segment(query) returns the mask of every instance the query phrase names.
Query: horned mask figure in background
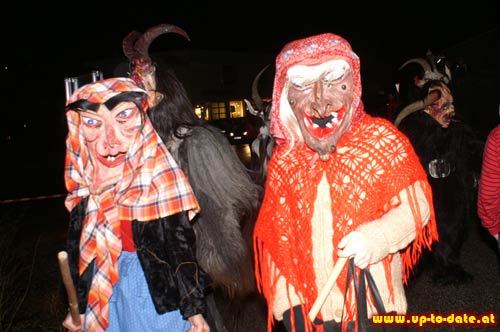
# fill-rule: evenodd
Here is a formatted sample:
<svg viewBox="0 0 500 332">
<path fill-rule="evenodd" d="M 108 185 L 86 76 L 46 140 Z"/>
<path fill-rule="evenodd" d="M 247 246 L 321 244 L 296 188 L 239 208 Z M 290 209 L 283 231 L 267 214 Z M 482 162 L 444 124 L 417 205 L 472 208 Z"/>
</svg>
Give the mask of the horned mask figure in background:
<svg viewBox="0 0 500 332">
<path fill-rule="evenodd" d="M 193 227 L 196 237 L 196 256 L 201 268 L 211 277 L 211 285 L 213 289 L 220 289 L 231 301 L 224 301 L 231 307 L 227 310 L 235 313 L 231 319 L 238 320 L 239 301 L 244 301 L 245 297 L 255 292 L 251 248 L 251 237 L 260 200 L 260 187 L 253 183 L 246 169 L 224 135 L 219 130 L 196 117 L 184 86 L 177 78 L 171 68 L 158 56 L 154 62 L 149 54 L 148 48 L 155 38 L 165 33 L 174 32 L 189 40 L 188 35 L 180 28 L 173 25 L 163 24 L 148 29 L 145 33 L 132 32 L 125 38 L 122 49 L 131 62 L 130 77 L 135 80 L 151 94 L 157 96 L 152 100 L 153 106 L 148 113 L 151 122 L 172 155 L 188 177 L 201 208 L 193 223 Z M 207 298 L 209 310 L 220 332 L 225 331 L 224 323 L 218 312 L 212 293 Z"/>
<path fill-rule="evenodd" d="M 467 234 L 468 217 L 476 214 L 469 209 L 474 206 L 475 188 L 480 168 L 483 144 L 471 126 L 457 118 L 451 84 L 451 75 L 444 57 L 432 55 L 429 51 L 425 59 L 413 59 L 406 62 L 400 69 L 400 89 L 401 111 L 394 122 L 398 127 L 410 140 L 427 174 L 433 190 L 433 197 L 439 236 L 439 240 L 433 248 L 433 270 L 432 281 L 439 286 L 468 283 L 472 280 L 472 276 L 464 270 L 460 261 L 460 252 Z"/>
<path fill-rule="evenodd" d="M 246 99 L 244 100 L 250 113 L 260 119 L 259 133 L 255 139 L 251 144 L 251 149 L 252 157 L 256 165 L 251 168 L 256 170 L 256 182 L 260 184 L 264 184 L 267 171 L 268 162 L 271 156 L 274 143 L 273 138 L 270 133 L 270 117 L 271 103 L 268 101 L 264 101 L 260 95 L 258 89 L 258 83 L 263 73 L 268 69 L 269 65 L 267 65 L 256 76 L 252 84 L 252 100 L 255 105 L 255 109 L 250 101 Z"/>
<path fill-rule="evenodd" d="M 451 72 L 444 57 L 435 55 L 428 51 L 425 59 L 421 58 L 410 59 L 399 67 L 400 72 L 415 63 L 421 67 L 422 73 L 408 79 L 403 77 L 404 81 L 399 83 L 399 91 L 401 103 L 406 106 L 400 110 L 394 122 L 397 127 L 406 117 L 412 113 L 423 109 L 438 121 L 444 127 L 448 126 L 453 116 L 455 115 L 453 105 L 453 98 L 447 84 L 451 83 Z M 442 82 L 442 84 L 436 85 L 425 94 L 425 85 L 430 82 Z"/>
<path fill-rule="evenodd" d="M 175 33 L 182 36 L 188 40 L 190 39 L 187 33 L 176 25 L 162 24 L 151 28 L 142 34 L 136 31 L 130 32 L 124 39 L 122 43 L 123 52 L 126 55 L 130 62 L 130 78 L 136 82 L 141 87 L 148 92 L 153 93 L 152 99 L 150 102 L 152 106 L 156 106 L 160 102 L 163 97 L 161 93 L 157 91 L 157 86 L 156 67 L 149 55 L 149 48 L 152 42 L 159 36 L 166 33 Z"/>
</svg>

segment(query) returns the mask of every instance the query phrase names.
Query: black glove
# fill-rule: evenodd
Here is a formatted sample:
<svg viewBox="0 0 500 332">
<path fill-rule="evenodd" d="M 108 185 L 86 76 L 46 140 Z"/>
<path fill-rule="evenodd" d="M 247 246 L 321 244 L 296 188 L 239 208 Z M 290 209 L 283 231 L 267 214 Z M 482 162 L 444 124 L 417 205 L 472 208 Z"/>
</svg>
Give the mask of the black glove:
<svg viewBox="0 0 500 332">
<path fill-rule="evenodd" d="M 302 310 L 302 306 L 298 305 L 292 308 L 294 314 L 295 326 L 295 332 L 305 332 L 305 319 Z M 315 326 L 319 325 L 323 326 L 325 332 L 329 332 L 340 331 L 340 324 L 334 321 L 324 322 L 317 318 L 313 321 Z M 283 312 L 283 322 L 288 332 L 292 332 L 291 313 L 290 309 Z"/>
<path fill-rule="evenodd" d="M 302 306 L 298 305 L 292 308 L 294 314 L 295 326 L 295 331 L 298 332 L 304 332 L 305 330 L 305 319 L 302 312 Z M 292 331 L 291 310 L 289 309 L 283 313 L 283 322 L 287 330 L 287 331 L 291 332 Z"/>
</svg>

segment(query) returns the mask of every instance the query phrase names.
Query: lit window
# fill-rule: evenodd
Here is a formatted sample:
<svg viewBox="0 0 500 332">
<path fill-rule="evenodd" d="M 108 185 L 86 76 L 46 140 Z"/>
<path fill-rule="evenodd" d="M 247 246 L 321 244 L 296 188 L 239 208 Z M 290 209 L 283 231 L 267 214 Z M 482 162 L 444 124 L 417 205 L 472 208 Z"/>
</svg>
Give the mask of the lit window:
<svg viewBox="0 0 500 332">
<path fill-rule="evenodd" d="M 214 103 L 210 103 L 210 107 L 211 119 L 213 120 L 222 119 L 226 118 L 226 107 L 224 102 L 212 102 Z"/>
<path fill-rule="evenodd" d="M 203 105 L 196 105 L 194 109 L 194 111 L 196 115 L 199 119 L 204 119 L 202 120 L 208 121 L 209 119 L 209 114 L 207 111 L 207 107 Z"/>
<path fill-rule="evenodd" d="M 243 101 L 239 100 L 240 101 L 231 101 L 229 102 L 230 112 L 230 117 L 233 118 L 240 118 L 245 116 Z"/>
</svg>

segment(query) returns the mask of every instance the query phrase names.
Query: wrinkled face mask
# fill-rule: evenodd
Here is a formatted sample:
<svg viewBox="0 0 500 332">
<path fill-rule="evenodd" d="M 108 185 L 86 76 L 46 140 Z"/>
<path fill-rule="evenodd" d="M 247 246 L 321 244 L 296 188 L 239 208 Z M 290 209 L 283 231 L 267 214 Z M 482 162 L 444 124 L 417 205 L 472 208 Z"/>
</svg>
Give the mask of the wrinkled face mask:
<svg viewBox="0 0 500 332">
<path fill-rule="evenodd" d="M 125 101 L 118 104 L 110 110 L 103 104 L 100 105 L 96 112 L 88 110 L 80 110 L 79 113 L 81 121 L 81 127 L 84 137 L 94 169 L 93 180 L 93 191 L 100 192 L 109 186 L 118 182 L 123 172 L 123 168 L 129 147 L 134 142 L 136 135 L 140 130 L 142 123 L 141 112 L 135 103 L 129 101 Z"/>
<path fill-rule="evenodd" d="M 329 158 L 329 154 L 334 151 L 338 140 L 350 124 L 351 106 L 353 99 L 353 88 L 354 82 L 352 72 L 348 63 L 342 59 L 335 59 L 316 65 L 297 65 L 290 68 L 287 73 L 288 101 L 298 123 L 305 142 L 309 147 L 318 152 L 321 159 L 325 160 Z"/>
<path fill-rule="evenodd" d="M 429 93 L 433 91 L 439 91 L 441 96 L 437 101 L 433 103 L 424 110 L 431 116 L 444 128 L 448 128 L 455 114 L 455 111 L 453 101 L 453 97 L 450 91 L 447 86 L 443 85 L 430 88 Z"/>
</svg>

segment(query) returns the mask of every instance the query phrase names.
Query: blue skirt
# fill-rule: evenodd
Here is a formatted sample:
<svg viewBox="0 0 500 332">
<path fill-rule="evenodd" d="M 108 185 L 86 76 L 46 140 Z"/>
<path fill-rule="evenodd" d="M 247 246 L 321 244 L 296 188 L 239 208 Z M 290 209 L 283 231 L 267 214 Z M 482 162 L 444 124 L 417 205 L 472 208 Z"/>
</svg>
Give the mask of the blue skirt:
<svg viewBox="0 0 500 332">
<path fill-rule="evenodd" d="M 143 271 L 136 253 L 122 251 L 118 261 L 119 271 L 119 281 L 113 288 L 113 293 L 109 305 L 109 326 L 105 331 L 110 332 L 164 331 L 181 332 L 187 331 L 190 327 L 190 323 L 182 318 L 179 310 L 168 312 L 160 315 L 156 312 L 147 284 Z"/>
</svg>

